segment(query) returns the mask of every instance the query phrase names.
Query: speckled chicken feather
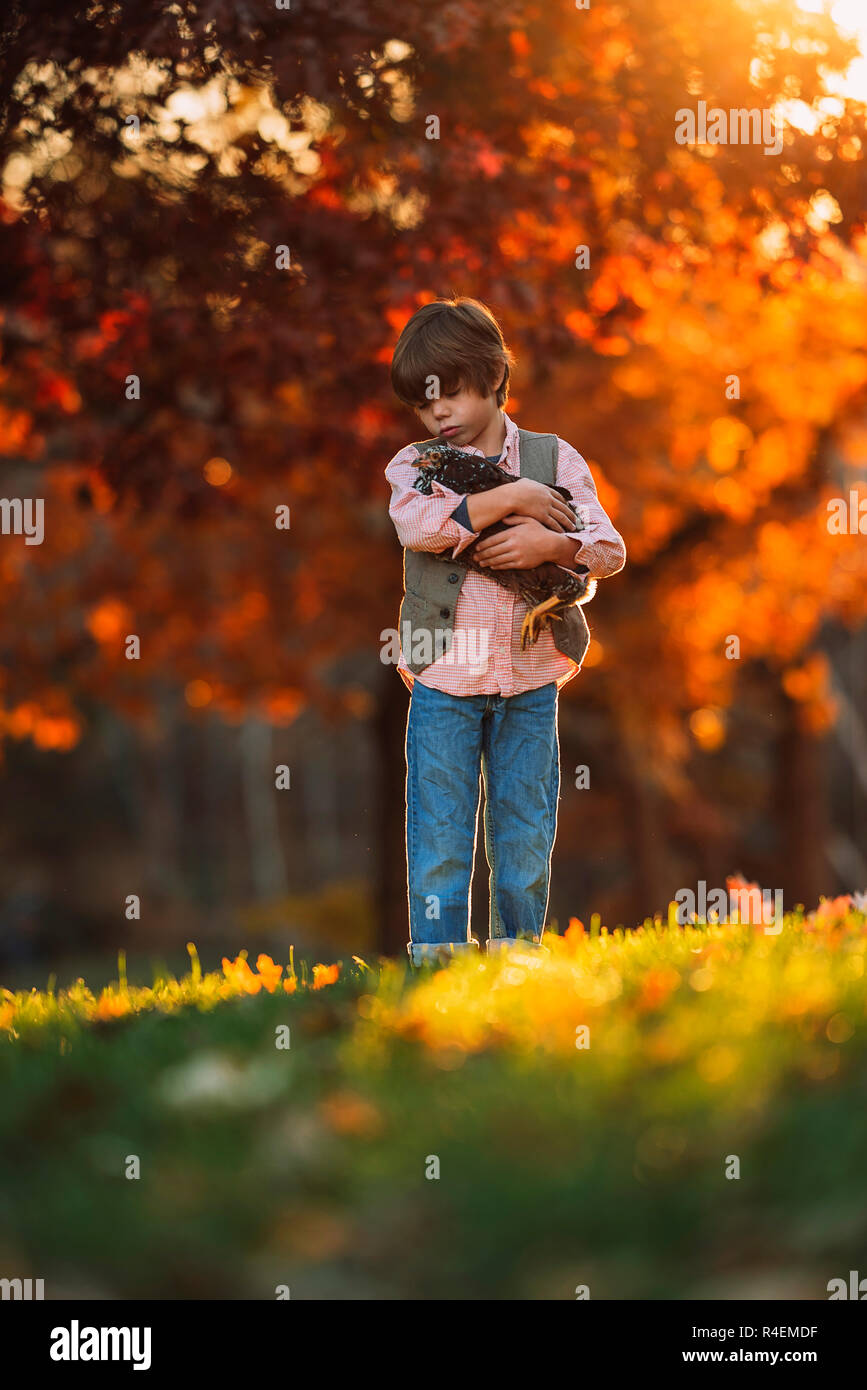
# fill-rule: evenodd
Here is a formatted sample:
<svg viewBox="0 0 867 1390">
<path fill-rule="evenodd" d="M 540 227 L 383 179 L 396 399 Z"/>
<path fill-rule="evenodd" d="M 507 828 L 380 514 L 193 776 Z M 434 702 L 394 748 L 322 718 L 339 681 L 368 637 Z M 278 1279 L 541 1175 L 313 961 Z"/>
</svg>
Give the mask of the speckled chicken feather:
<svg viewBox="0 0 867 1390">
<path fill-rule="evenodd" d="M 588 602 L 596 593 L 596 579 L 588 574 L 568 570 L 552 562 L 545 562 L 531 569 L 497 569 L 483 566 L 475 559 L 475 550 L 482 540 L 511 529 L 505 522 L 496 522 L 484 528 L 476 539 L 453 560 L 448 550 L 438 553 L 437 557 L 450 564 L 458 563 L 490 578 L 525 601 L 529 610 L 522 629 L 522 647 L 534 644 L 542 627 L 561 618 L 563 612 L 571 606 Z M 436 445 L 425 452 L 414 487 L 423 494 L 430 495 L 434 480 L 460 494 L 476 494 L 516 480 L 498 464 L 476 455 L 444 445 Z M 567 489 L 558 486 L 554 489 L 563 497 L 575 516 L 574 531 L 584 530 L 584 524 Z"/>
</svg>

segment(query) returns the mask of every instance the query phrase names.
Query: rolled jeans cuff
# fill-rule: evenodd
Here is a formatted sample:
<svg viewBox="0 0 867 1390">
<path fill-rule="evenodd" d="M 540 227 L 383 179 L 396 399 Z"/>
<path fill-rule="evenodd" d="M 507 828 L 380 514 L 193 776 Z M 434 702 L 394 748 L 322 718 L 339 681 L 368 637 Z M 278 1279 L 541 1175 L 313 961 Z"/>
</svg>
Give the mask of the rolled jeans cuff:
<svg viewBox="0 0 867 1390">
<path fill-rule="evenodd" d="M 445 963 L 450 957 L 479 950 L 479 942 L 474 936 L 467 941 L 463 942 L 429 943 L 407 942 L 407 948 L 411 965 L 418 966 L 425 964 Z"/>
<path fill-rule="evenodd" d="M 540 937 L 534 935 L 533 937 L 526 936 L 512 937 L 494 937 L 487 939 L 487 948 L 488 954 L 495 954 L 507 949 L 524 949 L 532 951 L 548 951 L 547 947 L 543 945 Z"/>
</svg>

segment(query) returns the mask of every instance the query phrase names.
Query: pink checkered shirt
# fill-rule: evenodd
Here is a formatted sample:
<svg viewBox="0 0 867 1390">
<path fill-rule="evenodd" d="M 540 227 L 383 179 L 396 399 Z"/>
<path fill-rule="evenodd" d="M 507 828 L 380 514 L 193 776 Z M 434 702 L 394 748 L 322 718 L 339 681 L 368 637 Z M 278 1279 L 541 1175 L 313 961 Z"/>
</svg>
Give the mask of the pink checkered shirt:
<svg viewBox="0 0 867 1390">
<path fill-rule="evenodd" d="M 467 570 L 455 607 L 453 652 L 446 652 L 414 678 L 401 652 L 397 670 L 410 690 L 414 680 L 449 694 L 461 696 L 491 694 L 510 696 L 556 681 L 558 690 L 578 672 L 578 665 L 556 648 L 549 626 L 544 627 L 535 645 L 521 652 L 520 630 L 528 605 L 487 576 Z M 396 454 L 384 471 L 392 490 L 389 511 L 402 546 L 415 550 L 439 552 L 450 546 L 453 559 L 479 535 L 451 518 L 464 496 L 435 481 L 431 495 L 424 495 L 413 487 L 419 464 L 419 453 L 411 443 Z M 569 534 L 590 574 L 600 579 L 615 574 L 625 565 L 626 546 L 599 501 L 594 481 L 584 458 L 560 437 L 555 483 L 568 489 L 585 523 L 585 530 Z M 499 464 L 516 478 L 520 476 L 518 427 L 503 411 L 507 434 Z M 479 662 L 480 634 L 487 633 L 487 655 Z M 482 450 L 471 445 L 466 451 L 483 457 Z M 465 660 L 454 660 L 455 652 Z"/>
</svg>

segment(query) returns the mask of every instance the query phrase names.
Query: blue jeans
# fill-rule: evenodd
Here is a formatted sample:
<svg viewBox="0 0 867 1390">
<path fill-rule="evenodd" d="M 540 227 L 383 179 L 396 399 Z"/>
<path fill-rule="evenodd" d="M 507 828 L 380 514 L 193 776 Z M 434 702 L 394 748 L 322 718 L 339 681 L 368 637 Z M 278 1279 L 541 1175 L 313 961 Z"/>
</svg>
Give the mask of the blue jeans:
<svg viewBox="0 0 867 1390">
<path fill-rule="evenodd" d="M 559 774 L 556 682 L 516 695 L 452 696 L 414 681 L 407 724 L 406 834 L 411 963 L 479 948 L 470 931 L 471 886 L 482 773 L 485 791 L 485 843 L 490 873 L 490 945 L 521 937 L 540 944 L 548 905 L 551 855 L 556 834 Z"/>
</svg>

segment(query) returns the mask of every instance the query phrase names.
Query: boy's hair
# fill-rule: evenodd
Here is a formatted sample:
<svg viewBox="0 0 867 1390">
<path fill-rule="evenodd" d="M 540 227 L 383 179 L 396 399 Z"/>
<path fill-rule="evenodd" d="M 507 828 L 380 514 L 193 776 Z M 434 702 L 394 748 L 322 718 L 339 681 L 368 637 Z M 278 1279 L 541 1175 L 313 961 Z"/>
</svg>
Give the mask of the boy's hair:
<svg viewBox="0 0 867 1390">
<path fill-rule="evenodd" d="M 392 358 L 391 381 L 396 395 L 405 404 L 417 411 L 426 408 L 433 398 L 427 395 L 428 377 L 437 377 L 442 395 L 463 387 L 471 389 L 479 396 L 489 396 L 505 367 L 502 383 L 496 390 L 497 406 L 502 407 L 507 399 L 511 366 L 515 360 L 492 313 L 480 302 L 472 298 L 456 297 L 425 304 L 414 313 L 401 332 Z"/>
</svg>

